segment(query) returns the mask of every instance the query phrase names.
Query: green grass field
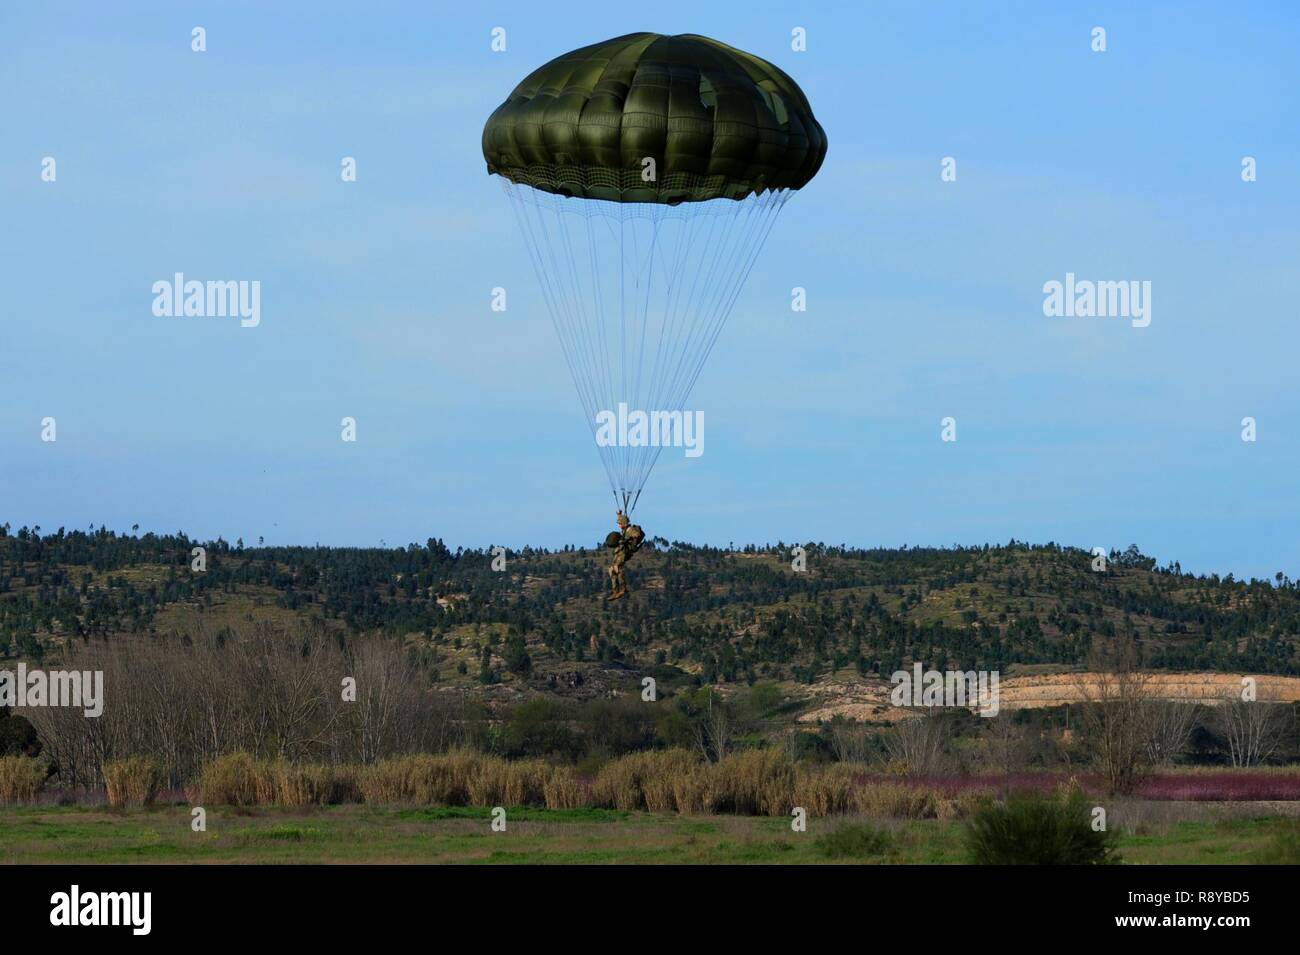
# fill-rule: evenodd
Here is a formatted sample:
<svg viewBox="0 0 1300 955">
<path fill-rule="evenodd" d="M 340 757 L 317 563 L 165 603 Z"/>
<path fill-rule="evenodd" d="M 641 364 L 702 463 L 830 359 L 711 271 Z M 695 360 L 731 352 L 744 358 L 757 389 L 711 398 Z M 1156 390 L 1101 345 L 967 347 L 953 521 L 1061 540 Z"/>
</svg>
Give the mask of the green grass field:
<svg viewBox="0 0 1300 955">
<path fill-rule="evenodd" d="M 665 863 L 701 864 L 720 863 L 962 863 L 961 823 L 930 820 L 886 824 L 888 849 L 870 857 L 832 855 L 818 839 L 839 828 L 863 821 L 845 817 L 809 820 L 807 833 L 794 833 L 784 818 L 657 815 L 593 809 L 562 811 L 518 808 L 507 813 L 507 832 L 491 832 L 489 813 L 480 809 L 388 809 L 360 806 L 299 810 L 213 808 L 207 814 L 207 832 L 192 833 L 187 805 L 121 811 L 79 807 L 0 808 L 0 863 L 544 863 L 548 864 Z M 1130 864 L 1246 864 L 1279 861 L 1278 846 L 1295 843 L 1295 821 L 1276 817 L 1245 818 L 1174 822 L 1152 833 L 1120 836 L 1121 861 Z"/>
</svg>

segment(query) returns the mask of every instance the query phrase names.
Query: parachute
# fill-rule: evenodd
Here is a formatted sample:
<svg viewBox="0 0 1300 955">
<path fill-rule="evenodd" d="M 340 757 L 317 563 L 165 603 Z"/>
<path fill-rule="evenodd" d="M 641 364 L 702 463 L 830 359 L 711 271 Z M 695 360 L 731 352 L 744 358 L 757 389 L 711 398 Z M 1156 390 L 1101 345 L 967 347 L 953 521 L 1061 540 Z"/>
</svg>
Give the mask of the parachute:
<svg viewBox="0 0 1300 955">
<path fill-rule="evenodd" d="M 489 174 L 499 175 L 512 206 L 616 501 L 623 512 L 631 513 L 663 447 L 680 437 L 686 402 L 783 204 L 818 172 L 828 143 L 802 91 L 784 72 L 764 60 L 703 36 L 636 33 L 597 43 L 560 56 L 527 76 L 487 121 L 481 143 Z M 621 421 L 616 442 L 600 426 L 615 416 Z M 650 427 L 623 427 L 639 412 Z"/>
</svg>

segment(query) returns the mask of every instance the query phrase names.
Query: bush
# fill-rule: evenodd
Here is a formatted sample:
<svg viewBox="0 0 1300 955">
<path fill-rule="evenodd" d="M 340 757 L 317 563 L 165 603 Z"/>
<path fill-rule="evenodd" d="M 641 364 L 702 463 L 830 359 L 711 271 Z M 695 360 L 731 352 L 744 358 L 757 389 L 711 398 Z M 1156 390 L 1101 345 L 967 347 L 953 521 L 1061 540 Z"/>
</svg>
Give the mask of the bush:
<svg viewBox="0 0 1300 955">
<path fill-rule="evenodd" d="M 589 795 L 577 779 L 573 771 L 567 767 L 557 767 L 552 770 L 543 787 L 543 792 L 546 809 L 570 809 L 581 808 L 588 805 Z"/>
<path fill-rule="evenodd" d="M 356 770 L 348 765 L 334 766 L 322 764 L 296 764 L 281 762 L 274 765 L 276 804 L 287 807 L 300 807 L 361 802 Z"/>
<path fill-rule="evenodd" d="M 278 796 L 275 768 L 264 761 L 257 760 L 247 753 L 238 752 L 221 756 L 203 766 L 198 778 L 196 798 L 200 803 L 239 806 L 272 805 Z"/>
<path fill-rule="evenodd" d="M 644 808 L 644 800 L 640 785 L 639 761 L 634 757 L 626 756 L 608 762 L 599 770 L 594 781 L 592 791 L 593 804 L 598 807 L 625 810 L 638 810 Z"/>
<path fill-rule="evenodd" d="M 1112 833 L 1093 830 L 1088 805 L 1081 793 L 1076 790 L 1067 794 L 1050 796 L 1028 793 L 1013 794 L 1002 804 L 992 803 L 976 810 L 964 826 L 964 835 L 968 861 L 976 864 L 1057 865 L 1109 864 L 1118 861 Z"/>
<path fill-rule="evenodd" d="M 691 815 L 714 813 L 716 806 L 716 795 L 709 767 L 698 763 L 686 771 L 678 774 L 671 780 L 675 805 L 679 813 Z"/>
<path fill-rule="evenodd" d="M 795 793 L 796 804 L 804 807 L 812 816 L 823 816 L 848 812 L 854 807 L 855 779 L 862 772 L 861 768 L 848 764 L 835 764 L 824 767 L 799 767 Z"/>
<path fill-rule="evenodd" d="M 504 731 L 505 754 L 511 757 L 542 757 L 554 754 L 566 758 L 576 757 L 581 751 L 581 742 L 570 728 L 571 707 L 545 698 L 539 698 L 516 705 L 511 712 Z M 507 656 L 507 667 L 516 670 Z"/>
<path fill-rule="evenodd" d="M 597 774 L 592 793 L 593 804 L 599 807 L 657 812 L 690 811 L 705 801 L 703 795 L 690 792 L 682 787 L 688 781 L 697 787 L 708 786 L 703 773 L 699 773 L 699 760 L 690 752 L 681 748 L 631 754 L 608 762 Z M 682 804 L 689 808 L 683 811 Z"/>
<path fill-rule="evenodd" d="M 1270 844 L 1263 852 L 1260 860 L 1263 864 L 1280 865 L 1300 865 L 1300 825 L 1293 821 L 1286 824 L 1274 837 Z"/>
<path fill-rule="evenodd" d="M 420 754 L 391 758 L 363 768 L 357 774 L 357 784 L 364 801 L 371 804 L 401 804 L 431 806 L 471 806 L 471 785 L 482 788 L 483 782 L 478 779 L 481 765 L 485 758 L 469 751 L 454 751 L 443 755 Z"/>
<path fill-rule="evenodd" d="M 35 802 L 37 794 L 45 780 L 45 772 L 42 764 L 36 759 L 20 756 L 0 756 L 0 805 L 15 805 Z"/>
<path fill-rule="evenodd" d="M 678 780 L 690 779 L 700 765 L 697 757 L 685 749 L 670 749 L 643 754 L 643 775 L 641 782 L 646 808 L 650 811 L 668 813 L 682 810 L 678 803 Z M 688 796 L 687 805 L 691 805 L 700 800 Z"/>
<path fill-rule="evenodd" d="M 133 756 L 125 759 L 106 762 L 102 768 L 106 789 L 107 804 L 112 808 L 140 807 L 152 804 L 156 799 L 160 786 L 160 774 L 157 766 L 149 757 Z"/>
<path fill-rule="evenodd" d="M 842 826 L 818 838 L 814 845 L 820 854 L 828 858 L 879 859 L 893 852 L 893 838 L 889 833 L 864 824 Z"/>
<path fill-rule="evenodd" d="M 556 772 L 541 760 L 508 760 L 462 750 L 439 755 L 419 754 L 387 759 L 355 771 L 349 780 L 366 803 L 380 805 L 461 806 L 548 806 L 548 800 L 555 803 L 554 808 L 575 808 L 567 805 L 580 797 L 580 789 L 570 773 L 567 778 L 557 777 Z"/>
<path fill-rule="evenodd" d="M 773 749 L 750 749 L 727 757 L 711 767 L 715 811 L 741 814 L 787 816 L 795 805 L 796 773 L 795 765 L 785 752 Z"/>
<path fill-rule="evenodd" d="M 6 707 L 0 705 L 0 757 L 9 756 L 22 756 L 35 757 L 41 755 L 42 745 L 36 730 L 27 718 L 16 714 Z M 4 640 L 0 637 L 0 648 L 4 647 Z"/>
<path fill-rule="evenodd" d="M 469 780 L 469 805 L 486 807 L 503 806 L 545 806 L 545 786 L 551 775 L 550 769 L 546 763 L 540 760 L 526 760 L 510 761 L 497 757 L 483 757 Z"/>
<path fill-rule="evenodd" d="M 989 794 L 976 790 L 959 791 L 955 796 L 948 798 L 938 798 L 936 805 L 936 817 L 941 820 L 970 818 L 981 809 L 992 803 L 993 799 Z"/>
<path fill-rule="evenodd" d="M 875 817 L 909 819 L 935 818 L 938 814 L 938 796 L 931 789 L 899 783 L 870 783 L 858 787 L 853 794 L 853 808 L 860 814 Z"/>
</svg>

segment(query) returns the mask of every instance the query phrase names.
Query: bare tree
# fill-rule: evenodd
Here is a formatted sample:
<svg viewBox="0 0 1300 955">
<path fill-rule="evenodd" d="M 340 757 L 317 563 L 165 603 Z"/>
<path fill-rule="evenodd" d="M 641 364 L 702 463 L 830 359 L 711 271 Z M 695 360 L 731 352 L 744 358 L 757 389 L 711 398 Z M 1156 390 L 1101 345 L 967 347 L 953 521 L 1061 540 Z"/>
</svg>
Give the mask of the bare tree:
<svg viewBox="0 0 1300 955">
<path fill-rule="evenodd" d="M 699 710 L 697 718 L 692 721 L 693 734 L 696 748 L 706 761 L 720 762 L 730 751 L 733 732 L 732 717 L 727 704 L 712 687 L 704 687 L 697 697 Z"/>
<path fill-rule="evenodd" d="M 136 754 L 152 757 L 170 787 L 191 781 L 203 764 L 220 755 L 241 750 L 261 758 L 292 761 L 372 761 L 387 755 L 447 747 L 454 723 L 441 696 L 429 693 L 426 678 L 396 641 L 373 636 L 346 644 L 320 626 L 289 632 L 258 624 L 241 633 L 203 631 L 180 638 L 118 638 L 109 643 L 74 644 L 51 667 L 104 672 L 103 714 L 93 719 L 72 708 L 42 707 L 25 709 L 66 787 L 100 786 L 103 762 Z M 357 679 L 356 702 L 343 700 L 343 677 Z"/>
<path fill-rule="evenodd" d="M 352 673 L 356 681 L 357 703 L 349 708 L 354 729 L 350 735 L 356 740 L 360 762 L 371 763 L 387 754 L 446 749 L 448 723 L 441 705 L 428 700 L 419 669 L 412 660 L 389 641 L 370 640 L 360 644 L 351 656 Z"/>
<path fill-rule="evenodd" d="M 947 752 L 951 732 L 949 724 L 934 711 L 930 711 L 925 715 L 902 719 L 889 731 L 883 735 L 882 741 L 889 759 L 901 767 L 906 775 L 913 776 L 931 775 L 939 771 Z"/>
<path fill-rule="evenodd" d="M 1281 746 L 1294 715 L 1290 706 L 1267 703 L 1253 700 L 1234 699 L 1216 706 L 1214 710 L 1214 725 L 1227 741 L 1231 762 L 1234 767 L 1246 767 L 1258 765 L 1268 760 Z"/>
<path fill-rule="evenodd" d="M 831 746 L 838 761 L 846 763 L 866 763 L 873 752 L 872 733 L 861 721 L 849 719 L 836 715 L 831 720 L 828 727 Z"/>
<path fill-rule="evenodd" d="M 1123 640 L 1108 654 L 1096 653 L 1091 657 L 1090 668 L 1093 672 L 1082 677 L 1077 685 L 1088 705 L 1082 707 L 1082 721 L 1094 751 L 1094 763 L 1105 778 L 1110 793 L 1128 793 L 1134 790 L 1151 765 L 1149 742 L 1153 734 L 1154 709 L 1149 688 L 1149 675 L 1138 670 L 1138 651 L 1134 640 Z"/>
<path fill-rule="evenodd" d="M 1010 712 L 1004 712 L 984 720 L 985 726 L 984 738 L 989 767 L 1005 777 L 1011 775 L 1022 769 L 1028 761 L 1028 741 L 1023 728 L 1015 722 L 1014 715 Z"/>
<path fill-rule="evenodd" d="M 1200 707 L 1195 702 L 1179 701 L 1152 702 L 1151 732 L 1147 742 L 1147 755 L 1149 763 L 1153 766 L 1167 767 L 1187 750 L 1192 733 L 1197 724 Z"/>
</svg>

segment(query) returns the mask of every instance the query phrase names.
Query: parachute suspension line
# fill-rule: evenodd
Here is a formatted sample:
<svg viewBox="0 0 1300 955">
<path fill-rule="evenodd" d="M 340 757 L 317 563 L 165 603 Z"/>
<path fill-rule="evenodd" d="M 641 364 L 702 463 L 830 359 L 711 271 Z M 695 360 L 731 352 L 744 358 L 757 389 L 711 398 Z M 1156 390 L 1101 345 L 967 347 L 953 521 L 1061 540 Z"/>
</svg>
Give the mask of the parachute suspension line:
<svg viewBox="0 0 1300 955">
<path fill-rule="evenodd" d="M 609 390 L 611 400 L 607 408 L 616 413 L 618 404 L 625 402 L 631 408 L 638 408 L 639 390 L 637 382 L 644 356 L 640 343 L 644 338 L 644 327 L 647 320 L 653 279 L 653 259 L 655 236 L 651 234 L 648 250 L 642 248 L 642 229 L 637 229 L 639 218 L 629 204 L 615 203 L 619 227 L 619 263 L 620 287 L 618 375 L 618 391 Z M 623 509 L 626 513 L 637 486 L 632 480 L 632 457 L 634 449 L 619 441 L 611 450 L 623 497 Z M 652 228 L 658 228 L 653 206 L 650 211 Z M 633 355 L 638 366 L 636 374 L 632 374 Z"/>
<path fill-rule="evenodd" d="M 584 409 L 593 415 L 598 399 L 591 387 L 590 357 L 583 345 L 586 338 L 581 318 L 578 289 L 563 281 L 566 269 L 573 271 L 571 259 L 561 254 L 564 235 L 556 232 L 556 242 L 548 237 L 548 220 L 542 215 L 545 211 L 540 203 L 533 206 L 542 238 L 538 245 L 547 255 L 547 261 L 543 268 L 544 278 L 555 289 L 554 300 L 556 304 L 553 312 L 560 334 L 562 345 L 574 368 L 575 380 Z"/>
<path fill-rule="evenodd" d="M 588 370 L 583 368 L 583 355 L 578 346 L 576 331 L 565 299 L 567 290 L 558 289 L 558 277 L 563 273 L 556 269 L 554 243 L 547 240 L 547 224 L 539 196 L 546 195 L 503 179 L 503 186 L 510 200 L 543 291 L 543 296 L 578 394 L 579 404 L 594 436 L 597 399 L 591 385 L 593 380 Z M 612 492 L 617 496 L 615 475 L 602 454 L 602 460 Z M 537 216 L 537 229 L 529 217 L 530 208 Z M 545 263 L 543 251 L 549 252 L 550 269 Z"/>
<path fill-rule="evenodd" d="M 599 210 L 589 203 L 582 202 L 581 210 L 588 225 L 588 253 L 591 272 L 597 290 L 599 304 L 596 319 L 598 334 L 593 346 L 599 356 L 597 360 L 603 377 L 602 396 L 613 393 L 612 368 L 609 359 L 609 337 L 607 333 L 607 323 L 604 319 L 608 312 L 609 306 L 604 295 L 603 269 L 599 260 L 598 250 L 613 240 L 611 224 L 607 217 L 595 215 Z M 601 458 L 610 462 L 605 466 L 611 475 L 612 484 L 617 485 L 617 473 L 611 455 L 602 454 Z M 623 293 L 620 273 L 618 280 L 620 300 Z M 620 227 L 619 242 L 623 241 Z M 593 223 L 597 230 L 593 233 Z"/>
<path fill-rule="evenodd" d="M 757 197 L 745 203 L 725 202 L 719 204 L 726 212 L 710 214 L 704 256 L 693 257 L 693 239 L 702 230 L 688 229 L 687 261 L 696 264 L 684 297 L 679 294 L 685 283 L 670 284 L 669 293 L 675 307 L 667 306 L 660 337 L 670 344 L 680 342 L 682 347 L 669 350 L 670 360 L 656 360 L 655 381 L 648 396 L 650 408 L 669 413 L 683 413 L 686 399 L 720 330 L 719 312 L 728 312 L 748 271 L 737 265 L 751 266 L 759 246 L 756 240 L 766 232 L 751 233 L 752 224 L 772 201 Z M 642 487 L 662 450 L 662 445 L 648 443 L 629 449 L 634 457 L 629 474 L 630 487 Z M 698 222 L 698 216 L 686 220 L 692 227 Z"/>
<path fill-rule="evenodd" d="M 642 390 L 646 358 L 646 339 L 651 319 L 652 299 L 654 295 L 656 267 L 664 271 L 660 262 L 661 227 L 664 221 L 666 207 L 656 204 L 649 209 L 650 231 L 648 247 L 645 251 L 646 263 L 644 294 L 639 296 L 640 332 L 635 350 L 637 358 L 635 375 L 633 379 L 631 395 L 634 407 L 649 411 L 655 398 L 653 391 L 647 392 Z M 635 491 L 632 507 L 644 483 L 644 477 L 639 473 L 643 447 L 625 447 L 625 474 L 630 475 L 629 487 Z M 671 272 L 665 272 L 663 279 L 667 289 L 671 290 L 674 276 Z M 652 373 L 656 366 L 652 362 L 651 367 Z"/>
<path fill-rule="evenodd" d="M 747 233 L 748 246 L 734 259 L 735 277 L 728 287 L 719 283 L 720 292 L 711 322 L 712 326 L 704 351 L 691 376 L 684 385 L 680 400 L 684 402 L 688 397 L 730 314 L 732 309 L 752 270 L 780 211 L 788 197 L 786 193 L 777 193 L 758 214 L 759 222 L 755 229 Z"/>
<path fill-rule="evenodd" d="M 579 330 L 578 344 L 586 346 L 583 350 L 583 360 L 590 363 L 593 359 L 594 340 L 588 328 L 594 329 L 599 323 L 599 299 L 589 305 L 590 295 L 584 295 L 579 273 L 580 261 L 575 254 L 575 249 L 569 221 L 563 218 L 562 212 L 556 210 L 558 224 L 563 227 L 559 232 L 563 242 L 563 253 L 560 257 L 562 266 L 567 266 L 575 307 L 575 316 Z M 589 322 L 588 317 L 589 307 L 594 311 Z M 553 198 L 550 203 L 554 204 L 557 200 Z"/>
<path fill-rule="evenodd" d="M 647 252 L 648 261 L 647 268 L 646 293 L 642 299 L 640 313 L 640 334 L 636 350 L 637 364 L 632 393 L 639 400 L 643 394 L 641 390 L 646 350 L 646 334 L 650 321 L 651 291 L 659 244 L 661 223 L 663 222 L 662 207 L 655 205 L 650 212 L 652 225 L 649 248 Z M 642 448 L 628 448 L 629 471 L 634 474 L 636 461 Z M 637 496 L 642 485 L 641 481 L 635 479 L 632 486 L 638 489 Z M 673 277 L 671 273 L 664 275 L 670 289 Z"/>
<path fill-rule="evenodd" d="M 557 233 L 562 238 L 564 251 L 563 260 L 567 266 L 574 297 L 580 304 L 578 315 L 580 319 L 576 345 L 582 357 L 582 365 L 586 370 L 588 391 L 592 395 L 589 426 L 595 429 L 595 417 L 603 403 L 603 395 L 609 391 L 608 367 L 601 344 L 604 329 L 602 318 L 604 305 L 599 282 L 601 271 L 593 266 L 590 270 L 592 288 L 586 288 L 583 279 L 587 270 L 580 269 L 581 257 L 576 253 L 573 233 L 574 219 L 560 203 L 568 201 L 559 196 L 549 195 L 547 200 L 551 206 Z M 589 233 L 585 248 L 590 259 L 594 245 Z M 606 380 L 602 388 L 602 377 Z"/>
<path fill-rule="evenodd" d="M 720 298 L 712 322 L 712 329 L 702 354 L 693 363 L 694 367 L 685 382 L 675 394 L 670 392 L 671 397 L 676 399 L 675 408 L 684 405 L 690 394 L 720 335 L 721 331 L 763 248 L 780 211 L 790 196 L 787 190 L 766 193 L 764 197 L 763 207 L 760 211 L 758 227 L 751 231 L 737 230 L 745 233 L 749 244 L 740 255 L 734 280 L 728 283 L 729 293 Z M 652 471 L 663 448 L 650 447 L 649 461 L 644 470 L 645 478 Z"/>
<path fill-rule="evenodd" d="M 696 228 L 702 218 L 708 218 L 708 237 L 703 246 L 704 253 L 713 250 L 715 261 L 719 245 L 717 238 L 717 225 L 730 211 L 722 213 L 694 216 L 686 220 L 687 239 L 679 244 L 684 250 L 679 269 L 672 277 L 665 307 L 665 318 L 661 324 L 659 346 L 656 351 L 655 370 L 649 390 L 652 400 L 660 405 L 659 410 L 669 412 L 683 410 L 669 402 L 661 401 L 665 387 L 666 372 L 675 343 L 688 339 L 693 310 L 692 304 L 697 300 L 696 291 L 706 272 L 711 272 L 706 255 L 697 258 L 695 252 L 695 240 L 701 229 Z M 635 479 L 642 484 L 652 465 L 650 447 L 637 448 L 639 460 Z M 695 269 L 685 297 L 681 296 L 681 290 L 687 283 L 676 281 L 677 276 L 688 263 L 699 261 L 699 267 Z"/>
<path fill-rule="evenodd" d="M 583 205 L 584 221 L 587 240 L 588 266 L 592 278 L 595 301 L 594 322 L 599 340 L 592 343 L 592 349 L 597 355 L 604 352 L 604 324 L 599 320 L 605 310 L 603 285 L 595 254 L 597 240 L 593 234 L 593 219 Z M 563 213 L 557 210 L 556 215 L 563 222 Z M 594 428 L 594 417 L 592 423 Z"/>
<path fill-rule="evenodd" d="M 531 209 L 536 217 L 536 231 L 529 231 L 528 242 L 539 250 L 534 262 L 543 286 L 551 290 L 548 304 L 586 418 L 594 440 L 597 434 L 597 413 L 608 405 L 607 396 L 613 393 L 611 366 L 605 344 L 604 304 L 600 278 L 603 270 L 594 262 L 596 251 L 609 242 L 586 234 L 587 241 L 575 243 L 572 233 L 576 211 L 587 212 L 591 204 L 519 186 L 510 186 L 513 198 L 517 198 L 526 210 Z M 621 486 L 626 484 L 613 457 L 602 449 L 601 460 L 616 501 Z M 580 269 L 575 247 L 584 244 L 592 261 L 591 268 Z M 591 320 L 587 322 L 587 301 L 595 300 Z M 583 273 L 592 280 L 590 287 L 583 281 Z M 584 222 L 591 223 L 593 216 L 583 215 Z"/>
<path fill-rule="evenodd" d="M 620 206 L 619 231 L 619 259 L 620 293 L 619 314 L 620 336 L 619 340 L 621 361 L 619 370 L 620 382 L 619 394 L 627 394 L 623 379 L 623 368 L 626 356 L 625 345 L 626 336 L 625 321 L 626 316 L 627 274 L 626 257 L 627 225 Z M 626 469 L 623 459 L 626 452 L 616 443 L 611 456 L 618 460 L 617 470 L 620 478 L 620 490 L 623 495 L 625 508 L 628 492 L 626 481 Z"/>
<path fill-rule="evenodd" d="M 673 205 L 572 198 L 504 182 L 571 375 L 617 505 L 630 515 L 662 450 L 661 419 L 681 427 L 685 404 L 755 262 L 788 191 L 770 191 L 741 200 L 719 199 Z M 647 416 L 641 434 L 648 439 L 634 444 L 624 431 L 608 442 L 602 438 L 627 427 L 621 408 Z"/>
<path fill-rule="evenodd" d="M 720 254 L 708 272 L 704 288 L 701 292 L 695 322 L 690 330 L 681 355 L 673 368 L 672 375 L 667 385 L 667 396 L 684 401 L 688 395 L 682 393 L 682 380 L 697 370 L 704 357 L 703 350 L 711 335 L 715 319 L 721 310 L 718 304 L 729 291 L 729 286 L 742 280 L 738 265 L 747 255 L 743 239 L 754 236 L 753 223 L 766 206 L 758 200 L 743 211 L 744 221 L 731 230 L 740 239 L 733 245 L 725 250 L 719 246 Z M 727 277 L 727 281 L 717 281 L 719 274 Z M 725 261 L 720 260 L 723 254 L 727 255 Z"/>
<path fill-rule="evenodd" d="M 758 226 L 748 235 L 748 244 L 735 263 L 737 273 L 729 288 L 721 287 L 723 294 L 719 296 L 711 331 L 708 337 L 703 354 L 696 364 L 693 372 L 683 386 L 680 400 L 684 402 L 689 395 L 726 322 L 753 268 L 779 213 L 789 196 L 788 192 L 779 192 L 772 195 L 759 214 Z"/>
<path fill-rule="evenodd" d="M 575 296 L 586 304 L 588 299 L 594 300 L 589 322 L 585 306 L 582 312 L 582 321 L 572 346 L 581 356 L 580 369 L 585 379 L 581 385 L 591 397 L 587 410 L 588 424 L 595 438 L 597 434 L 597 415 L 608 404 L 606 397 L 613 389 L 604 318 L 607 312 L 601 268 L 596 258 L 603 241 L 593 233 L 593 224 L 597 229 L 608 226 L 598 220 L 594 222 L 587 203 L 547 193 L 545 200 L 549 205 L 555 231 L 562 241 L 568 266 L 569 284 Z M 576 253 L 573 232 L 578 212 L 582 213 L 585 239 L 585 249 L 588 267 L 580 271 L 578 265 L 581 259 Z M 613 457 L 602 453 L 601 458 L 616 498 L 622 483 L 617 462 Z M 582 280 L 589 277 L 589 285 Z"/>
<path fill-rule="evenodd" d="M 733 224 L 728 231 L 736 240 L 710 266 L 693 325 L 664 392 L 666 407 L 680 408 L 684 406 L 758 254 L 777 210 L 784 201 L 784 193 L 770 194 L 755 199 L 745 210 L 736 209 L 734 217 L 742 220 L 740 224 Z M 642 472 L 648 477 L 662 451 L 662 447 L 647 447 L 647 458 Z"/>
</svg>

